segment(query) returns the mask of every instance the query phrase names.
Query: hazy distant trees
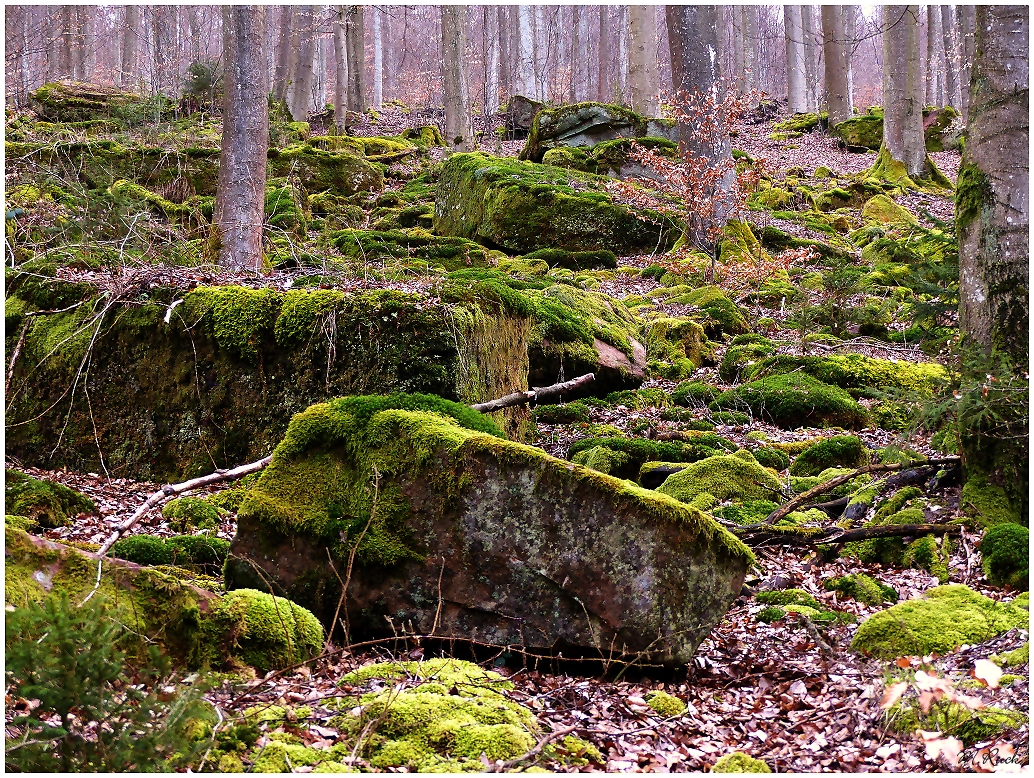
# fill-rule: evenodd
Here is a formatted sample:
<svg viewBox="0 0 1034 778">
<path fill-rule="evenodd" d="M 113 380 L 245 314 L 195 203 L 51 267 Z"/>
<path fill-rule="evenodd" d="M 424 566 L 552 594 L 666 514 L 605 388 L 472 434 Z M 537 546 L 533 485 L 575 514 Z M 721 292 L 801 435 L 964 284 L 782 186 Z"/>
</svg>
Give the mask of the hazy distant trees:
<svg viewBox="0 0 1034 778">
<path fill-rule="evenodd" d="M 473 150 L 474 144 L 469 95 L 467 87 L 467 70 L 464 54 L 466 46 L 466 21 L 467 7 L 460 5 L 441 6 L 441 40 L 444 77 L 445 137 L 447 148 L 457 151 Z"/>
</svg>

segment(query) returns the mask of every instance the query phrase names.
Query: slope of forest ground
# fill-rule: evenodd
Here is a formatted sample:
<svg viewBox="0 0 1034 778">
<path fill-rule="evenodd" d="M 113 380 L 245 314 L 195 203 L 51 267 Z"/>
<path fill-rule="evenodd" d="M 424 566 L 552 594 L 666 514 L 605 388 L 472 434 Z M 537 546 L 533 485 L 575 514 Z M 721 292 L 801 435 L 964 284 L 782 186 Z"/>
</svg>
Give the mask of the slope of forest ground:
<svg viewBox="0 0 1034 778">
<path fill-rule="evenodd" d="M 503 695 L 533 711 L 542 739 L 510 768 L 531 764 L 562 771 L 701 771 L 734 750 L 764 760 L 773 772 L 898 771 L 1007 768 L 1028 762 L 1027 717 L 997 713 L 986 721 L 956 706 L 940 720 L 918 716 L 917 670 L 944 677 L 989 708 L 1023 712 L 1029 705 L 1029 671 L 1025 658 L 1010 665 L 1001 685 L 971 677 L 979 662 L 1020 649 L 1028 640 L 1025 624 L 940 655 L 893 660 L 869 658 L 850 648 L 859 624 L 894 600 L 864 603 L 824 585 L 833 578 L 864 573 L 905 602 L 943 584 L 963 584 L 997 602 L 1010 602 L 1018 592 L 987 581 L 978 549 L 983 527 L 973 521 L 939 538 L 930 558 L 888 564 L 859 554 L 832 558 L 774 536 L 755 545 L 757 563 L 747 576 L 747 587 L 682 674 L 611 669 L 602 679 L 578 674 L 576 661 L 495 662 L 514 687 Z M 792 465 L 807 447 L 792 444 L 843 435 L 860 441 L 863 458 L 826 463 L 848 468 L 870 462 L 918 462 L 952 454 L 950 436 L 916 428 L 902 415 L 929 401 L 871 385 L 851 394 L 878 421 L 850 427 L 777 425 L 743 402 L 720 407 L 706 400 L 741 387 L 756 362 L 778 358 L 801 360 L 851 354 L 930 369 L 949 347 L 956 321 L 950 310 L 939 310 L 919 328 L 914 299 L 937 306 L 929 287 L 936 271 L 921 280 L 905 278 L 892 244 L 921 253 L 933 238 L 937 258 L 946 261 L 954 206 L 951 191 L 896 192 L 892 201 L 911 215 L 869 218 L 862 201 L 845 194 L 842 208 L 819 211 L 804 206 L 805 194 L 837 190 L 871 165 L 876 155 L 846 152 L 821 131 L 775 140 L 785 114 L 744 121 L 734 128 L 733 147 L 764 163 L 771 191 L 783 192 L 780 206 L 747 210 L 746 217 L 767 250 L 745 262 L 720 267 L 714 278 L 745 327 L 711 331 L 715 352 L 689 373 L 652 376 L 638 389 L 535 410 L 535 444 L 550 454 L 602 469 L 621 466 L 621 440 L 656 442 L 702 431 L 755 454 L 790 486 Z M 355 737 L 340 722 L 341 677 L 373 662 L 421 660 L 424 649 L 403 639 L 361 648 L 336 650 L 303 666 L 254 678 L 231 675 L 205 696 L 228 716 L 245 713 L 259 723 L 257 738 L 236 765 L 249 765 L 276 743 L 303 745 L 306 762 L 277 764 L 278 770 L 319 771 L 321 751 L 338 766 L 370 768 Z M 175 241 L 200 246 L 197 230 L 167 217 L 168 198 L 139 218 L 149 233 L 130 262 L 107 235 L 95 248 L 116 262 L 85 263 L 80 249 L 55 270 L 57 277 L 107 290 L 228 285 L 285 289 L 314 275 L 311 260 L 260 275 L 225 272 L 200 263 L 159 263 Z M 686 317 L 701 307 L 677 299 L 687 284 L 704 285 L 699 266 L 681 277 L 677 261 L 655 253 L 618 257 L 616 267 L 579 273 L 579 283 L 626 305 L 639 316 Z M 41 533 L 49 539 L 92 550 L 159 485 L 132 479 L 23 465 L 9 457 L 7 468 L 75 488 L 93 499 L 97 511 Z M 337 260 L 318 269 L 320 289 L 413 291 L 435 298 L 439 277 L 390 259 L 373 268 L 295 224 L 290 241 L 275 243 L 275 254 L 299 253 Z M 932 524 L 964 514 L 957 485 L 912 491 L 893 508 Z M 403 192 L 440 160 L 442 150 L 432 147 L 388 163 L 386 189 Z M 59 195 L 14 203 L 29 214 L 23 237 L 69 217 Z M 427 119 L 385 108 L 374 122 L 353 128 L 357 136 L 395 136 Z M 708 506 L 730 528 L 762 520 L 772 507 L 729 499 Z M 216 148 L 219 136 L 210 124 L 146 141 Z M 373 213 L 373 196 L 337 214 L 359 230 L 400 213 Z M 128 532 L 169 538 L 184 529 L 155 510 Z M 929 747 L 917 729 L 958 735 L 967 749 L 960 755 Z M 794 523 L 796 535 L 836 527 L 835 518 L 810 515 Z M 664 690 L 685 703 L 662 714 L 649 704 L 653 690 Z M 957 150 L 930 154 L 952 182 L 960 164 Z M 231 509 L 206 532 L 229 541 L 237 527 Z M 888 713 L 881 704 L 886 690 L 907 679 L 904 701 Z M 544 734 L 563 730 L 591 743 L 596 751 L 572 741 L 558 751 Z M 505 157 L 519 154 L 522 140 L 486 144 Z M 871 502 L 863 520 L 896 499 L 889 491 Z M 46 137 L 25 119 L 19 144 Z M 430 199 L 424 191 L 412 216 L 426 216 Z M 197 578 L 197 584 L 221 592 L 219 578 Z M 394 680 L 401 691 L 417 682 L 413 673 Z M 8 362 L 19 333 L 7 328 Z M 26 701 L 8 699 L 8 720 Z M 72 127 L 70 142 L 84 142 L 86 131 Z M 783 600 L 762 595 L 799 589 Z M 805 608 L 772 613 L 776 603 Z M 374 688 L 357 681 L 344 692 Z M 910 714 L 913 726 L 895 726 Z"/>
</svg>

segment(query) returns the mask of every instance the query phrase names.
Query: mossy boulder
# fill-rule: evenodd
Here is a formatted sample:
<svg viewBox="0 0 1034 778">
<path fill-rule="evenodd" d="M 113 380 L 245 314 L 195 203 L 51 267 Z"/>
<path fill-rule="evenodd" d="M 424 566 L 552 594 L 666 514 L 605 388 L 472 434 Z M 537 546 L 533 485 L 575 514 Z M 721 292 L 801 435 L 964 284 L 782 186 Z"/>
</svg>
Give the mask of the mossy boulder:
<svg viewBox="0 0 1034 778">
<path fill-rule="evenodd" d="M 154 121 L 172 108 L 172 102 L 165 98 L 150 101 L 136 93 L 123 91 L 113 87 L 97 84 L 68 81 L 46 83 L 30 94 L 30 103 L 42 121 L 58 123 L 74 123 L 131 116 L 136 113 L 146 115 Z"/>
<path fill-rule="evenodd" d="M 647 462 L 662 463 L 695 462 L 715 455 L 735 451 L 735 443 L 713 433 L 701 432 L 686 442 L 673 442 L 656 441 L 638 438 L 598 437 L 583 438 L 570 446 L 568 456 L 574 461 L 599 470 L 598 465 L 606 465 L 608 469 L 600 471 L 623 478 L 635 479 Z"/>
<path fill-rule="evenodd" d="M 105 301 L 97 296 L 75 311 L 32 318 L 21 356 L 12 374 L 8 405 L 7 453 L 30 465 L 41 464 L 63 430 L 61 444 L 46 467 L 66 465 L 79 471 L 99 471 L 98 446 L 104 453 L 106 465 L 134 478 L 175 481 L 212 472 L 213 466 L 230 467 L 266 456 L 279 441 L 292 415 L 321 400 L 348 393 L 412 391 L 477 403 L 527 388 L 533 310 L 524 298 L 509 298 L 494 288 L 477 282 L 445 285 L 438 298 L 388 290 L 356 292 L 199 287 L 185 294 L 177 290 L 152 290 L 148 300 L 114 305 L 101 320 L 90 323 Z M 31 309 L 73 304 L 76 297 L 18 286 L 7 301 L 22 300 Z M 99 327 L 90 355 L 89 403 L 81 390 L 69 391 L 90 345 L 93 326 Z M 526 409 L 497 416 L 513 430 L 527 415 Z M 19 332 L 8 330 L 8 349 L 13 348 Z M 526 306 L 511 313 L 510 301 Z M 584 337 L 572 327 L 572 338 Z"/>
<path fill-rule="evenodd" d="M 148 643 L 160 646 L 177 666 L 192 668 L 238 666 L 242 661 L 265 673 L 314 656 L 323 646 L 323 630 L 312 614 L 288 601 L 258 592 L 237 592 L 225 598 L 183 582 L 169 574 L 119 559 L 104 559 L 98 596 L 103 596 L 114 617 Z M 5 603 L 14 607 L 41 601 L 57 592 L 65 592 L 71 600 L 80 601 L 94 588 L 98 564 L 97 555 L 31 536 L 8 526 L 5 531 Z"/>
<path fill-rule="evenodd" d="M 1030 614 L 1027 610 L 1014 604 L 1000 604 L 962 585 L 954 584 L 929 589 L 923 597 L 901 603 L 871 616 L 860 625 L 851 644 L 853 650 L 888 660 L 903 656 L 923 656 L 935 651 L 943 655 L 965 644 L 977 644 L 990 639 L 1012 628 L 1029 624 Z"/>
<path fill-rule="evenodd" d="M 742 369 L 741 374 L 744 379 L 750 380 L 773 374 L 802 372 L 828 384 L 860 395 L 890 388 L 900 389 L 931 397 L 938 386 L 949 376 L 941 364 L 930 362 L 919 363 L 872 358 L 857 354 L 837 354 L 824 357 L 798 357 L 787 355 L 779 355 L 759 358 L 752 364 Z"/>
<path fill-rule="evenodd" d="M 141 565 L 152 566 L 173 565 L 193 570 L 210 575 L 221 575 L 221 570 L 229 549 L 229 542 L 219 538 L 202 535 L 182 535 L 166 539 L 146 534 L 137 534 L 119 539 L 112 547 L 109 553 L 112 558 L 123 559 Z"/>
<path fill-rule="evenodd" d="M 671 379 L 686 378 L 702 366 L 714 363 L 715 344 L 708 339 L 702 325 L 697 321 L 687 318 L 660 317 L 649 321 L 643 331 L 651 371 Z"/>
<path fill-rule="evenodd" d="M 864 221 L 877 224 L 903 224 L 918 225 L 918 220 L 905 208 L 896 204 L 888 195 L 878 194 L 866 201 L 862 209 L 862 217 Z"/>
<path fill-rule="evenodd" d="M 794 461 L 790 469 L 790 476 L 814 476 L 831 467 L 857 468 L 869 461 L 867 451 L 861 440 L 854 436 L 834 436 L 818 442 L 803 451 Z"/>
<path fill-rule="evenodd" d="M 871 577 L 863 573 L 857 573 L 829 579 L 824 582 L 824 589 L 838 592 L 841 596 L 849 597 L 867 605 L 878 607 L 888 602 L 893 603 L 899 599 L 898 592 L 891 587 L 881 584 Z"/>
<path fill-rule="evenodd" d="M 525 255 L 518 259 L 531 260 L 541 260 L 546 262 L 552 267 L 566 268 L 573 271 L 604 268 L 617 268 L 617 256 L 610 250 L 592 251 L 571 251 L 555 248 L 544 248 Z"/>
<path fill-rule="evenodd" d="M 92 500 L 83 494 L 60 484 L 34 478 L 13 470 L 5 469 L 5 514 L 24 517 L 35 526 L 50 528 L 68 525 L 73 517 L 85 513 L 93 513 L 96 509 Z"/>
<path fill-rule="evenodd" d="M 604 188 L 604 179 L 537 164 L 517 162 L 480 153 L 452 155 L 441 168 L 434 214 L 434 229 L 438 234 L 467 238 L 515 253 L 525 253 L 546 248 L 559 248 L 571 251 L 612 251 L 620 255 L 667 249 L 677 237 L 678 230 L 671 224 L 665 230 L 663 217 L 655 213 L 656 220 L 643 220 L 627 206 L 616 204 Z"/>
<path fill-rule="evenodd" d="M 1000 586 L 1007 585 L 1016 589 L 1025 590 L 1029 589 L 1029 529 L 1021 525 L 1007 522 L 994 525 L 985 532 L 980 542 L 980 549 L 984 574 L 993 585 Z"/>
<path fill-rule="evenodd" d="M 711 773 L 771 773 L 769 766 L 762 760 L 754 758 L 742 752 L 736 751 L 718 759 L 711 769 Z"/>
<path fill-rule="evenodd" d="M 412 264 L 414 260 L 422 260 L 432 267 L 439 266 L 448 271 L 454 271 L 466 268 L 485 268 L 493 266 L 501 254 L 490 250 L 472 241 L 461 238 L 436 236 L 422 229 L 378 231 L 349 229 L 337 232 L 332 240 L 344 256 L 354 261 L 366 263 L 391 262 Z"/>
<path fill-rule="evenodd" d="M 649 122 L 647 118 L 621 106 L 589 102 L 539 110 L 535 115 L 526 144 L 519 159 L 542 163 L 544 155 L 551 149 L 564 148 L 592 147 L 603 142 L 621 139 L 647 136 Z"/>
<path fill-rule="evenodd" d="M 226 569 L 227 588 L 262 586 L 264 581 L 331 622 L 342 592 L 338 574 L 354 558 L 351 584 L 342 604 L 353 636 L 391 633 L 386 617 L 420 633 L 506 645 L 519 642 L 530 648 L 593 651 L 599 640 L 668 663 L 685 663 L 738 593 L 751 553 L 710 518 L 671 499 L 484 432 L 484 418 L 462 406 L 404 398 L 351 397 L 314 406 L 294 418 L 285 437 L 238 512 L 238 529 Z"/>
<path fill-rule="evenodd" d="M 654 296 L 662 298 L 666 304 L 678 304 L 694 306 L 700 309 L 701 313 L 697 318 L 709 337 L 719 337 L 725 335 L 737 335 L 749 332 L 745 311 L 728 297 L 726 293 L 716 286 L 705 286 L 693 289 L 683 286 L 655 292 Z"/>
<path fill-rule="evenodd" d="M 767 376 L 721 393 L 711 405 L 715 410 L 749 408 L 753 414 L 784 428 L 791 429 L 802 426 L 819 427 L 843 427 L 849 429 L 860 429 L 869 423 L 868 413 L 844 390 L 817 380 L 803 372 Z"/>
<path fill-rule="evenodd" d="M 191 531 L 196 529 L 209 530 L 214 529 L 227 513 L 204 499 L 193 497 L 182 497 L 170 501 L 163 507 L 162 516 L 169 521 L 174 530 L 181 532 Z"/>
<path fill-rule="evenodd" d="M 870 115 L 861 115 L 841 122 L 830 127 L 830 134 L 841 140 L 850 151 L 857 151 L 878 150 L 882 144 L 883 130 L 883 121 L 882 117 Z"/>
<path fill-rule="evenodd" d="M 762 466 L 746 451 L 735 454 L 714 456 L 697 461 L 678 473 L 671 475 L 656 490 L 686 503 L 690 502 L 700 494 L 707 493 L 719 500 L 734 500 L 767 499 L 778 498 L 782 491 L 781 481 L 772 471 Z"/>
</svg>

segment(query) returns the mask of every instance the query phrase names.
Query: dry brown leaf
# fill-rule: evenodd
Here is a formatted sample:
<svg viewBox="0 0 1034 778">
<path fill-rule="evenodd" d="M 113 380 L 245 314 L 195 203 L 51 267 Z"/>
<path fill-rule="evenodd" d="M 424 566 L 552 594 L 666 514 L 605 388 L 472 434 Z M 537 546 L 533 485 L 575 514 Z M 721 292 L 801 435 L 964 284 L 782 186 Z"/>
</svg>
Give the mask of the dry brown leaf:
<svg viewBox="0 0 1034 778">
<path fill-rule="evenodd" d="M 1004 672 L 995 663 L 987 659 L 977 659 L 974 668 L 971 672 L 972 677 L 984 683 L 990 689 L 998 688 L 999 681 Z"/>
<path fill-rule="evenodd" d="M 881 707 L 885 710 L 890 708 L 898 701 L 910 685 L 906 682 L 900 682 L 894 684 L 887 688 L 881 701 Z"/>
</svg>

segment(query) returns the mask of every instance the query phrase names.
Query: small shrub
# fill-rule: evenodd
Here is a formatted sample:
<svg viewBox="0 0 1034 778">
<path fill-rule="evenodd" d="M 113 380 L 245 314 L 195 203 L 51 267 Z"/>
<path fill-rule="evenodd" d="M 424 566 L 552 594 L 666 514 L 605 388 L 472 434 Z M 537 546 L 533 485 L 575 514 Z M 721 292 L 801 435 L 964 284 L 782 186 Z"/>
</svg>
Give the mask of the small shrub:
<svg viewBox="0 0 1034 778">
<path fill-rule="evenodd" d="M 797 457 L 790 468 L 790 474 L 794 476 L 814 476 L 831 467 L 845 467 L 852 468 L 861 466 L 867 459 L 865 447 L 856 436 L 834 436 L 817 442 L 808 448 Z"/>
<path fill-rule="evenodd" d="M 217 526 L 225 512 L 206 500 L 199 498 L 185 497 L 172 500 L 165 505 L 161 515 L 168 520 L 174 529 L 180 532 L 186 532 L 196 529 L 211 529 Z"/>
<path fill-rule="evenodd" d="M 165 565 L 173 564 L 173 556 L 165 541 L 161 538 L 149 535 L 139 534 L 119 539 L 111 548 L 109 553 L 113 557 L 148 566 Z"/>
<path fill-rule="evenodd" d="M 549 424 L 563 424 L 579 422 L 589 423 L 590 419 L 589 410 L 585 404 L 580 402 L 571 402 L 573 403 L 540 406 L 533 410 L 534 421 Z"/>
</svg>

